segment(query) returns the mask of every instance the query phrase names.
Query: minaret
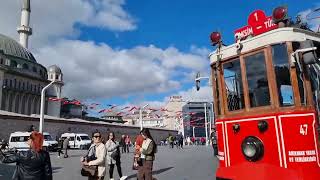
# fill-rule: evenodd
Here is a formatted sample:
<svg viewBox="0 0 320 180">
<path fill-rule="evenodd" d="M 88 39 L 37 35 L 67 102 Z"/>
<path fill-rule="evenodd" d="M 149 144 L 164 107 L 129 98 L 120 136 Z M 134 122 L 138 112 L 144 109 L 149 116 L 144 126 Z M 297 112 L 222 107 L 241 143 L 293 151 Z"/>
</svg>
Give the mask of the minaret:
<svg viewBox="0 0 320 180">
<path fill-rule="evenodd" d="M 24 48 L 28 48 L 28 38 L 31 34 L 32 36 L 32 29 L 33 28 L 29 27 L 30 15 L 31 10 L 30 5 L 30 0 L 23 0 L 22 12 L 21 19 L 21 26 L 17 28 L 17 30 L 20 36 L 20 43 Z"/>
</svg>

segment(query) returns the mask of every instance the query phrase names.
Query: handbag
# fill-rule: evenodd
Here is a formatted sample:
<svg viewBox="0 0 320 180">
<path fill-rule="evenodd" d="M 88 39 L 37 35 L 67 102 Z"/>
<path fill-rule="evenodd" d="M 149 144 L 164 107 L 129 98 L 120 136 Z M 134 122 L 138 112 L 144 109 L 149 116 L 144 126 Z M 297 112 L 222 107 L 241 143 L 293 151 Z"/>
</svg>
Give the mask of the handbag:
<svg viewBox="0 0 320 180">
<path fill-rule="evenodd" d="M 111 158 L 116 159 L 118 159 L 116 158 L 120 155 L 119 154 L 118 150 L 114 151 L 111 153 Z"/>
<path fill-rule="evenodd" d="M 97 166 L 93 166 L 83 165 L 81 171 L 81 175 L 83 176 L 87 176 L 87 177 L 91 176 L 95 176 L 97 172 L 98 168 Z M 93 160 L 96 160 L 97 159 L 95 153 L 95 146 L 92 146 L 88 151 L 87 155 L 85 157 L 86 161 L 89 162 Z M 93 154 L 89 156 L 89 153 L 92 148 L 93 148 Z"/>
<path fill-rule="evenodd" d="M 81 171 L 81 175 L 83 176 L 87 176 L 87 177 L 91 176 L 95 176 L 97 171 L 97 166 L 91 166 L 83 165 Z"/>
<path fill-rule="evenodd" d="M 142 158 L 138 157 L 137 160 L 138 167 L 139 166 L 143 166 L 143 162 Z"/>
</svg>

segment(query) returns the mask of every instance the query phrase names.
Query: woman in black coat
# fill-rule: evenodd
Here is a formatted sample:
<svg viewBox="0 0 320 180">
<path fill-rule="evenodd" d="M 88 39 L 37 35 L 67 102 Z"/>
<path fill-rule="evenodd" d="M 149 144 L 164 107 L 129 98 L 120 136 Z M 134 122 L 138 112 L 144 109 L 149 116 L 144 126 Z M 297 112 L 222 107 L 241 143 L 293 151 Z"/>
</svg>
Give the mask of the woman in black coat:
<svg viewBox="0 0 320 180">
<path fill-rule="evenodd" d="M 3 163 L 12 163 L 16 162 L 16 169 L 12 178 L 14 180 L 52 180 L 52 171 L 49 153 L 42 150 L 43 138 L 43 134 L 36 132 L 32 132 L 27 142 L 31 149 L 27 151 L 23 151 L 13 154 L 7 156 L 2 154 L 0 158 Z"/>
</svg>

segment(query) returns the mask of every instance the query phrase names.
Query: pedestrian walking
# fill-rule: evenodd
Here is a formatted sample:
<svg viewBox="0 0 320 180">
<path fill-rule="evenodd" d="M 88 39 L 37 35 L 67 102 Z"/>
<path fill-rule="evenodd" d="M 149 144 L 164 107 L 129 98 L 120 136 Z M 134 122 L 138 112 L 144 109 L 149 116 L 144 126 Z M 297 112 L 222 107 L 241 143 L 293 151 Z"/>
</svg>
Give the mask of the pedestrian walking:
<svg viewBox="0 0 320 180">
<path fill-rule="evenodd" d="M 140 149 L 142 146 L 144 139 L 142 135 L 140 134 L 136 137 L 135 146 L 134 158 L 133 163 L 133 170 L 138 170 L 139 166 L 142 166 L 142 161 L 140 157 L 141 154 Z"/>
<path fill-rule="evenodd" d="M 102 137 L 100 132 L 95 132 L 93 135 L 93 144 L 91 145 L 87 154 L 87 156 L 81 158 L 81 161 L 83 165 L 92 166 L 97 166 L 97 170 L 94 176 L 90 176 L 89 175 L 88 180 L 103 180 L 105 175 L 106 168 L 105 166 L 106 148 L 104 144 L 102 142 Z"/>
<path fill-rule="evenodd" d="M 0 148 L 1 150 L 5 150 L 5 149 L 9 148 L 9 146 L 6 140 L 2 139 L 0 144 Z"/>
<path fill-rule="evenodd" d="M 192 137 L 191 139 L 192 145 L 195 145 L 195 137 Z"/>
<path fill-rule="evenodd" d="M 155 159 L 155 154 L 157 151 L 157 146 L 150 133 L 149 129 L 145 128 L 143 130 L 142 128 L 141 135 L 143 136 L 144 140 L 142 145 L 140 149 L 142 162 L 142 166 L 139 166 L 138 173 L 138 180 L 152 180 L 152 176 L 153 162 Z"/>
<path fill-rule="evenodd" d="M 125 139 L 125 144 L 126 152 L 129 153 L 129 149 L 131 142 L 131 140 L 128 134 Z"/>
<path fill-rule="evenodd" d="M 213 128 L 211 133 L 210 136 L 211 141 L 214 152 L 214 155 L 217 156 L 218 154 L 217 137 L 216 139 L 216 130 Z"/>
<path fill-rule="evenodd" d="M 121 160 L 120 151 L 119 143 L 115 140 L 115 136 L 113 132 L 110 132 L 109 135 L 107 143 L 106 141 L 106 146 L 107 154 L 106 159 L 109 166 L 109 176 L 110 180 L 114 180 L 113 177 L 114 166 L 116 165 L 117 166 L 117 170 L 120 178 L 120 180 L 123 180 L 127 178 L 127 176 L 123 176 L 121 168 L 121 165 L 120 158 Z"/>
<path fill-rule="evenodd" d="M 68 154 L 69 143 L 70 137 L 66 137 L 63 142 L 64 157 L 64 158 L 68 158 L 69 157 Z"/>
<path fill-rule="evenodd" d="M 174 143 L 174 138 L 170 133 L 168 139 L 171 149 L 172 147 L 173 149 Z"/>
<path fill-rule="evenodd" d="M 38 132 L 33 131 L 29 137 L 27 143 L 30 148 L 28 151 L 22 151 L 11 154 L 7 156 L 2 153 L 1 150 L 0 158 L 3 163 L 16 163 L 16 168 L 12 179 L 17 180 L 52 180 L 52 170 L 49 153 L 43 150 L 42 149 L 44 138 L 42 134 Z"/>
<path fill-rule="evenodd" d="M 57 150 L 58 154 L 58 158 L 60 158 L 60 155 L 63 154 L 64 154 L 62 150 L 63 150 L 63 144 L 64 140 L 61 138 L 59 138 L 58 141 L 58 145 Z"/>
<path fill-rule="evenodd" d="M 191 144 L 191 140 L 189 136 L 187 138 L 187 145 L 190 146 Z"/>
<path fill-rule="evenodd" d="M 178 147 L 182 149 L 183 149 L 184 139 L 183 134 L 182 136 L 182 132 L 180 132 L 178 136 L 178 141 L 177 139 L 178 143 Z"/>
<path fill-rule="evenodd" d="M 124 135 L 122 135 L 120 141 L 119 145 L 121 146 L 121 151 L 122 153 L 126 153 L 126 147 L 125 142 L 126 136 Z"/>
</svg>

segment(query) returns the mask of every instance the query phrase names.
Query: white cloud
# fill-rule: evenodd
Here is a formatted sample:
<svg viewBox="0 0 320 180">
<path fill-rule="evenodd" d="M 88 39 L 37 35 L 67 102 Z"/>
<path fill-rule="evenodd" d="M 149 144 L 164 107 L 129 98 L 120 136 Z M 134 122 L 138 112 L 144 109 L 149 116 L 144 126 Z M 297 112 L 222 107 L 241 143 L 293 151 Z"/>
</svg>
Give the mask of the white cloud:
<svg viewBox="0 0 320 180">
<path fill-rule="evenodd" d="M 197 55 L 183 53 L 172 47 L 165 49 L 161 49 L 151 45 L 144 47 L 140 46 L 130 49 L 123 49 L 117 50 L 112 48 L 106 44 L 96 44 L 93 42 L 86 42 L 74 40 L 62 40 L 51 46 L 47 46 L 39 49 L 35 55 L 38 60 L 42 60 L 45 66 L 50 66 L 53 62 L 61 67 L 64 74 L 66 84 L 64 89 L 65 95 L 82 99 L 93 98 L 107 98 L 117 96 L 125 96 L 149 93 L 157 93 L 166 92 L 179 89 L 181 83 L 173 78 L 176 73 L 178 68 L 185 68 L 191 70 L 204 68 L 208 64 L 207 60 Z M 171 61 L 168 67 L 169 60 Z"/>
<path fill-rule="evenodd" d="M 77 24 L 110 30 L 115 32 L 130 31 L 137 28 L 136 21 L 124 8 L 126 0 L 31 0 L 31 26 L 33 29 L 33 34 L 30 38 L 30 46 L 36 57 L 38 62 L 46 66 L 54 64 L 60 66 L 64 74 L 64 78 L 65 86 L 63 91 L 65 95 L 71 98 L 90 99 L 95 99 L 113 97 L 117 96 L 126 97 L 132 95 L 136 95 L 140 96 L 146 93 L 158 93 L 174 91 L 178 91 L 182 82 L 193 81 L 194 75 L 196 71 L 208 72 L 209 63 L 207 56 L 207 49 L 194 46 L 190 47 L 191 53 L 182 52 L 174 47 L 170 47 L 163 49 L 151 45 L 147 46 L 139 46 L 129 49 L 115 49 L 104 43 L 98 44 L 89 41 L 87 42 L 76 40 L 82 30 L 77 28 Z M 5 0 L 1 2 L 0 11 L 0 21 L 1 33 L 13 37 L 17 40 L 18 36 L 16 29 L 19 25 L 21 13 L 22 0 Z M 151 104 L 159 104 L 162 102 L 148 102 Z"/>
<path fill-rule="evenodd" d="M 76 23 L 96 27 L 114 31 L 129 31 L 137 28 L 134 18 L 122 8 L 125 4 L 125 0 L 31 0 L 31 18 L 30 23 L 33 30 L 33 35 L 30 37 L 31 47 L 35 49 L 49 43 L 53 42 L 58 38 L 69 36 L 70 37 L 76 37 L 80 33 L 78 29 L 74 28 Z M 1 2 L 0 11 L 0 21 L 1 33 L 9 36 L 18 39 L 18 35 L 16 29 L 20 24 L 22 0 L 5 0 Z"/>
<path fill-rule="evenodd" d="M 207 102 L 211 101 L 212 103 L 213 99 L 212 86 L 201 86 L 200 90 L 198 91 L 197 92 L 195 87 L 194 87 L 191 89 L 185 91 L 181 91 L 177 94 L 180 95 L 181 95 L 185 101 L 199 102 L 199 101 L 203 102 Z"/>
</svg>

